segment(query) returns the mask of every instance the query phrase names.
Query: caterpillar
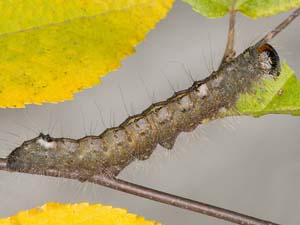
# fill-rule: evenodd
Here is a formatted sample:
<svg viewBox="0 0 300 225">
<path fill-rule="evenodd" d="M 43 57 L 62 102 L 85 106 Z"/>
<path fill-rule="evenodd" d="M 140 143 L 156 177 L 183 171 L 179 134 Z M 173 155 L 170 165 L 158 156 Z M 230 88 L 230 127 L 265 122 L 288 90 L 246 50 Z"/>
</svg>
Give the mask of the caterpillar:
<svg viewBox="0 0 300 225">
<path fill-rule="evenodd" d="M 107 129 L 98 136 L 87 136 L 77 140 L 68 138 L 54 138 L 42 133 L 37 137 L 25 142 L 10 153 L 7 158 L 7 168 L 13 171 L 26 172 L 35 172 L 54 169 L 56 170 L 80 173 L 83 178 L 98 174 L 109 176 L 116 176 L 135 159 L 144 160 L 148 159 L 158 144 L 167 149 L 172 149 L 178 135 L 182 132 L 189 132 L 193 130 L 200 124 L 206 121 L 221 117 L 221 113 L 225 110 L 234 110 L 234 106 L 240 94 L 250 92 L 253 84 L 262 78 L 268 76 L 275 79 L 280 74 L 280 59 L 275 49 L 268 43 L 261 46 L 251 46 L 238 56 L 230 61 L 222 64 L 219 69 L 203 80 L 195 81 L 190 88 L 177 92 L 171 97 L 166 100 L 153 104 L 140 114 L 128 118 L 118 126 Z"/>
</svg>

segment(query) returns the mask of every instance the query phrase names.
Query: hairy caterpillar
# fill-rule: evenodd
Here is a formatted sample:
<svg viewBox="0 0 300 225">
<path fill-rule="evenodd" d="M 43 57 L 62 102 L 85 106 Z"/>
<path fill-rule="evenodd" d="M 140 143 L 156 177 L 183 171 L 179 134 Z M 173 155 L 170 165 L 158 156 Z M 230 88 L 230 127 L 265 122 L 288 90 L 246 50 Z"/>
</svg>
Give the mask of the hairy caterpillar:
<svg viewBox="0 0 300 225">
<path fill-rule="evenodd" d="M 233 109 L 236 101 L 241 93 L 249 92 L 253 83 L 265 76 L 276 77 L 280 71 L 280 64 L 278 55 L 272 46 L 268 44 L 260 46 L 252 46 L 234 59 L 227 63 L 222 64 L 219 69 L 204 80 L 194 82 L 190 88 L 176 93 L 168 99 L 154 104 L 140 114 L 130 117 L 117 127 L 109 128 L 98 136 L 87 136 L 77 140 L 66 138 L 53 138 L 48 135 L 41 134 L 37 137 L 24 143 L 13 151 L 7 158 L 7 165 L 10 170 L 24 172 L 32 172 L 53 169 L 80 173 L 83 178 L 96 174 L 115 176 L 135 159 L 144 160 L 150 156 L 158 144 L 167 149 L 172 148 L 179 133 L 191 131 L 205 121 L 220 117 L 221 112 L 228 109 Z"/>
</svg>

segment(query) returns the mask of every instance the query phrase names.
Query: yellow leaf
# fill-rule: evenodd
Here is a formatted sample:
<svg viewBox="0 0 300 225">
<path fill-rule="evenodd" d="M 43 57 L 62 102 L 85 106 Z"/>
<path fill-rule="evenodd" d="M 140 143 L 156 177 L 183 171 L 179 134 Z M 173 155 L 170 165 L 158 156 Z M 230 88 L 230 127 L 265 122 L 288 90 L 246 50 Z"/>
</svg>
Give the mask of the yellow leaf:
<svg viewBox="0 0 300 225">
<path fill-rule="evenodd" d="M 27 211 L 23 211 L 11 217 L 0 219 L 0 225 L 69 225 L 67 224 L 74 225 L 161 225 L 153 221 L 148 221 L 141 217 L 133 214 L 129 214 L 125 209 L 115 208 L 110 207 L 112 206 L 104 206 L 99 204 L 91 205 L 87 203 L 71 204 L 48 203 L 43 206 L 39 208 L 33 209 Z"/>
<path fill-rule="evenodd" d="M 156 24 L 160 19 L 164 18 L 175 0 L 75 0 L 71 1 L 61 0 L 11 0 L 9 1 L 0 1 L 0 107 L 24 107 L 25 104 L 49 102 L 53 103 L 74 98 L 73 93 L 100 83 L 100 77 L 119 67 L 122 59 L 134 52 L 134 48 Z"/>
</svg>

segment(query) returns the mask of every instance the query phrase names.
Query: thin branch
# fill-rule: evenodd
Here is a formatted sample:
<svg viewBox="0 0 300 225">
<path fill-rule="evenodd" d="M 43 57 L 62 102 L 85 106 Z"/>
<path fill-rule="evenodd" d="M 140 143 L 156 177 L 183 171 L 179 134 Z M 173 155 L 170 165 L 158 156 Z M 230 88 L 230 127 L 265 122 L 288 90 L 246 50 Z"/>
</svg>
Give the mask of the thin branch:
<svg viewBox="0 0 300 225">
<path fill-rule="evenodd" d="M 242 225 L 244 224 L 251 225 L 279 225 L 274 223 L 249 216 L 236 212 L 204 203 L 174 195 L 156 190 L 152 189 L 125 181 L 116 178 L 98 175 L 96 175 L 86 179 L 86 181 L 107 187 L 113 189 L 124 192 L 155 201 L 163 203 L 184 209 L 196 212 L 217 218 L 230 222 Z M 27 172 L 33 174 L 73 179 L 81 181 L 83 180 L 79 173 L 73 172 L 62 172 L 57 170 L 51 169 L 52 170 L 41 171 Z M 7 159 L 0 159 L 0 170 L 3 170 L 11 172 L 7 167 Z"/>
<path fill-rule="evenodd" d="M 233 0 L 232 2 L 232 6 L 229 12 L 229 28 L 228 32 L 226 48 L 224 54 L 223 58 L 220 65 L 221 65 L 224 63 L 229 61 L 235 57 L 236 53 L 234 49 L 235 31 L 235 26 L 236 10 L 234 9 L 235 3 L 237 1 Z"/>
<path fill-rule="evenodd" d="M 268 42 L 272 39 L 278 34 L 285 28 L 300 15 L 300 8 L 299 8 L 295 10 L 287 17 L 287 18 L 274 29 L 266 34 L 261 40 L 257 42 L 256 46 L 260 46 Z"/>
</svg>

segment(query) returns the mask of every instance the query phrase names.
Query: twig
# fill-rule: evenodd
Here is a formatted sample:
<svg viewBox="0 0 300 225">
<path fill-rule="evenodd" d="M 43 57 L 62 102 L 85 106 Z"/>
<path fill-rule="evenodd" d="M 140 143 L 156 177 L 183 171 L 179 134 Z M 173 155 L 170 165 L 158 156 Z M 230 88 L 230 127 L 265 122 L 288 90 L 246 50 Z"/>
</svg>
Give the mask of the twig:
<svg viewBox="0 0 300 225">
<path fill-rule="evenodd" d="M 111 177 L 97 175 L 91 177 L 87 179 L 87 181 L 113 189 L 124 192 L 155 201 L 163 203 L 184 209 L 196 212 L 217 218 L 230 222 L 242 225 L 246 224 L 249 225 L 279 225 L 274 223 L 249 216 L 236 212 L 204 203 L 174 195 L 149 188 Z M 57 170 L 51 169 L 52 170 L 41 171 L 27 172 L 33 174 L 42 175 L 72 179 L 83 181 L 79 173 L 73 172 L 62 172 Z M 11 172 L 15 172 L 9 170 L 6 165 L 7 163 L 6 159 L 0 159 L 0 170 L 5 170 Z"/>
<path fill-rule="evenodd" d="M 274 29 L 266 34 L 261 40 L 257 42 L 256 46 L 260 46 L 268 42 L 272 39 L 278 34 L 285 28 L 294 20 L 300 15 L 300 8 L 299 8 L 295 10 L 287 17 L 287 18 Z"/>
<path fill-rule="evenodd" d="M 234 58 L 236 53 L 234 49 L 235 31 L 235 23 L 236 11 L 234 8 L 236 0 L 232 0 L 232 6 L 229 12 L 229 28 L 228 32 L 226 48 L 220 65 L 222 65 L 224 63 L 229 61 Z"/>
</svg>

